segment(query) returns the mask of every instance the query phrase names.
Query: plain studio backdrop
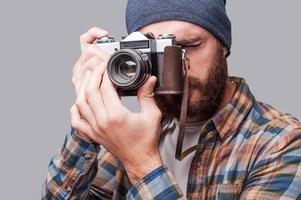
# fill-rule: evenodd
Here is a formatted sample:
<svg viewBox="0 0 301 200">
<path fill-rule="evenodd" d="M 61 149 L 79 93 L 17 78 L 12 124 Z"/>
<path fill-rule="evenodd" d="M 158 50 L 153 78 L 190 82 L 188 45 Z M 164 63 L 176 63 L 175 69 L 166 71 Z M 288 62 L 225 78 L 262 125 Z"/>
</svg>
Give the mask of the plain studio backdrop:
<svg viewBox="0 0 301 200">
<path fill-rule="evenodd" d="M 124 16 L 126 1 L 98 0 L 82 1 L 60 0 L 44 1 L 37 0 L 19 1 L 0 1 L 0 51 L 1 55 L 0 64 L 0 129 L 1 134 L 0 143 L 1 160 L 0 169 L 0 199 L 40 199 L 42 185 L 47 171 L 48 164 L 51 158 L 60 148 L 63 142 L 65 134 L 70 130 L 70 115 L 69 111 L 74 101 L 74 94 L 71 82 L 72 68 L 80 54 L 79 43 L 79 36 L 93 26 L 101 27 L 109 31 L 117 39 L 127 35 Z M 276 0 L 255 0 L 249 1 L 233 0 L 227 2 L 227 12 L 232 22 L 233 32 L 233 42 L 232 53 L 229 59 L 229 70 L 231 75 L 245 77 L 256 99 L 270 104 L 284 112 L 288 112 L 301 119 L 300 103 L 301 99 L 300 89 L 301 83 L 301 27 L 300 23 L 301 15 L 301 1 L 297 0 L 284 1 Z M 134 98 L 125 99 L 126 105 L 137 111 L 137 105 Z"/>
</svg>

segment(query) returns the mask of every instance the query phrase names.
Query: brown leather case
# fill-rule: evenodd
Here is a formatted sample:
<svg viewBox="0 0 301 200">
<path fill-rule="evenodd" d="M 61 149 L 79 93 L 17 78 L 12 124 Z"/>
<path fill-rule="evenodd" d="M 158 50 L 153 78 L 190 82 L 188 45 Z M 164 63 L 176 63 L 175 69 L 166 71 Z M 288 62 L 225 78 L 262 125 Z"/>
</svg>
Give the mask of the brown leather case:
<svg viewBox="0 0 301 200">
<path fill-rule="evenodd" d="M 161 82 L 159 87 L 156 88 L 155 93 L 157 95 L 167 95 L 165 94 L 174 95 L 182 95 L 183 91 L 183 77 L 182 56 L 182 48 L 178 46 L 166 46 L 164 50 L 164 61 L 163 68 L 162 72 L 163 72 L 162 82 Z"/>
</svg>

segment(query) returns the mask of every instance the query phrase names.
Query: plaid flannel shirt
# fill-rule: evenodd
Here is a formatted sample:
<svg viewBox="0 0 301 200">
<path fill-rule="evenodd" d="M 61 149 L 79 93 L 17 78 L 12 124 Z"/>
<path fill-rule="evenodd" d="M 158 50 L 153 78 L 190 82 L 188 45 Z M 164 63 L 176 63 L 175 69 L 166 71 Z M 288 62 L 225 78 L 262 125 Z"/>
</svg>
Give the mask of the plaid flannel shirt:
<svg viewBox="0 0 301 200">
<path fill-rule="evenodd" d="M 219 112 L 203 125 L 195 154 L 191 163 L 187 186 L 187 195 L 184 196 L 172 175 L 164 165 L 152 171 L 133 186 L 129 180 L 121 162 L 106 151 L 99 153 L 101 148 L 95 144 L 90 144 L 81 139 L 73 129 L 67 136 L 61 151 L 50 161 L 43 199 L 172 199 L 294 199 L 301 199 L 301 125 L 299 121 L 290 115 L 278 111 L 266 104 L 256 101 L 245 81 L 239 78 L 230 78 L 236 83 L 237 89 L 231 101 Z"/>
</svg>

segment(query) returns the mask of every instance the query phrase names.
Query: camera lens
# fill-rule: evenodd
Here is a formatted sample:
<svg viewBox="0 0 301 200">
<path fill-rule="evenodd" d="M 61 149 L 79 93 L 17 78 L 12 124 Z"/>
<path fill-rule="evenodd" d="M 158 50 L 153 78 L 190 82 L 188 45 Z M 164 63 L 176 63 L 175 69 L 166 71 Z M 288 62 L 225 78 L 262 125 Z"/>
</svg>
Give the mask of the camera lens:
<svg viewBox="0 0 301 200">
<path fill-rule="evenodd" d="M 123 78 L 126 80 L 128 80 L 132 78 L 136 75 L 137 64 L 128 56 L 128 57 L 125 56 L 119 63 L 118 68 L 117 66 L 118 74 Z"/>
<path fill-rule="evenodd" d="M 140 87 L 151 73 L 151 63 L 148 56 L 144 54 L 138 50 L 126 49 L 122 49 L 112 55 L 108 63 L 108 74 L 113 83 L 120 88 L 128 90 L 134 90 Z"/>
</svg>

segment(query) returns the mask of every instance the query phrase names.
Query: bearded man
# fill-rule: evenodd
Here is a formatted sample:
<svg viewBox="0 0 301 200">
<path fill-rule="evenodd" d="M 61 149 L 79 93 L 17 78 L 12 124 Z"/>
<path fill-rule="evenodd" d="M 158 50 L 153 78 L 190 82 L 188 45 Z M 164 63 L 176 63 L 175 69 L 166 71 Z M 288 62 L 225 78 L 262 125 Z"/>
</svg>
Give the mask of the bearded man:
<svg viewBox="0 0 301 200">
<path fill-rule="evenodd" d="M 138 113 L 132 112 L 122 105 L 115 86 L 110 80 L 106 70 L 110 56 L 94 44 L 95 39 L 109 35 L 107 31 L 94 27 L 81 36 L 82 55 L 74 66 L 73 83 L 77 98 L 71 109 L 72 131 L 67 135 L 61 151 L 51 160 L 43 196 L 44 199 L 220 199 L 301 199 L 301 123 L 290 115 L 279 111 L 266 104 L 256 101 L 244 79 L 228 75 L 227 57 L 231 54 L 231 24 L 226 14 L 225 7 L 226 2 L 222 0 L 166 0 L 162 1 L 156 0 L 128 0 L 126 15 L 127 28 L 129 33 L 137 31 L 144 33 L 151 33 L 156 37 L 163 32 L 176 35 L 177 44 L 185 50 L 189 63 L 187 70 L 188 86 L 187 118 L 184 122 L 180 120 L 182 100 L 180 96 L 162 96 L 153 94 L 157 78 L 153 75 L 137 90 L 137 97 L 142 110 Z M 185 151 L 176 157 L 178 142 Z M 184 142 L 180 136 L 181 123 L 184 123 Z"/>
</svg>

